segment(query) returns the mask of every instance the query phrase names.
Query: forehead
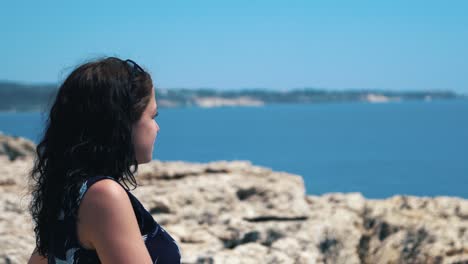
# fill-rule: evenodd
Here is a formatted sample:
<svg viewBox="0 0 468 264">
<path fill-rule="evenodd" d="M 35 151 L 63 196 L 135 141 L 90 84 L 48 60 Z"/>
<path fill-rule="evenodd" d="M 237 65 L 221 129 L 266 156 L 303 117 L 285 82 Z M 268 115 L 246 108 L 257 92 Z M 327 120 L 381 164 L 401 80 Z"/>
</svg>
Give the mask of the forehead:
<svg viewBox="0 0 468 264">
<path fill-rule="evenodd" d="M 153 110 L 157 109 L 157 103 L 155 99 L 154 89 L 153 89 L 149 104 L 149 108 L 153 111 Z"/>
</svg>

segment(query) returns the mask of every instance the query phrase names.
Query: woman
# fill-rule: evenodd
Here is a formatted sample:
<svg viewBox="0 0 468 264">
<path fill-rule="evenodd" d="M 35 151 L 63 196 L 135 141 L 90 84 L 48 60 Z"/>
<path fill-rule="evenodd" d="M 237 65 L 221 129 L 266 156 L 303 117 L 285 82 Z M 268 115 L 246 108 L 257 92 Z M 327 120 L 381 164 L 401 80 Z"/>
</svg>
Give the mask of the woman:
<svg viewBox="0 0 468 264">
<path fill-rule="evenodd" d="M 138 187 L 133 174 L 138 171 L 138 164 L 146 163 L 152 160 L 153 145 L 160 127 L 154 119 L 158 114 L 151 76 L 133 61 L 111 57 L 84 64 L 76 68 L 65 80 L 59 89 L 50 111 L 44 136 L 37 146 L 35 163 L 30 173 L 33 181 L 32 199 L 30 210 L 35 225 L 36 247 L 29 261 L 30 264 L 45 263 L 159 263 L 180 263 L 180 254 L 179 247 L 169 234 L 154 220 L 150 214 L 130 191 L 127 184 Z"/>
</svg>

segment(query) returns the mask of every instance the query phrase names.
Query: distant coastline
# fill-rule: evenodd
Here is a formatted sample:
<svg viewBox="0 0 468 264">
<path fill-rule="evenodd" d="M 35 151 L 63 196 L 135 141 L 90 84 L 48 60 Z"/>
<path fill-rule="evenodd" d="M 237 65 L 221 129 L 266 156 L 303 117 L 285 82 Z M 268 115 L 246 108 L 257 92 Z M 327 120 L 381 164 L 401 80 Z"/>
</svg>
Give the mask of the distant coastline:
<svg viewBox="0 0 468 264">
<path fill-rule="evenodd" d="M 201 88 L 197 89 L 175 88 L 168 89 L 158 88 L 156 93 L 158 106 L 162 108 L 189 107 L 199 107 L 206 108 L 230 106 L 261 106 L 271 104 L 306 104 L 336 102 L 355 102 L 378 103 L 412 100 L 428 101 L 439 100 L 468 99 L 467 95 L 458 94 L 449 90 L 405 91 L 371 90 L 367 89 L 345 90 L 330 90 L 311 88 L 305 88 L 282 91 L 263 89 L 221 90 Z M 32 84 L 23 84 L 15 82 L 0 81 L 0 111 L 7 112 L 40 111 L 45 109 L 55 97 L 58 86 L 49 84 L 36 85 Z"/>
</svg>

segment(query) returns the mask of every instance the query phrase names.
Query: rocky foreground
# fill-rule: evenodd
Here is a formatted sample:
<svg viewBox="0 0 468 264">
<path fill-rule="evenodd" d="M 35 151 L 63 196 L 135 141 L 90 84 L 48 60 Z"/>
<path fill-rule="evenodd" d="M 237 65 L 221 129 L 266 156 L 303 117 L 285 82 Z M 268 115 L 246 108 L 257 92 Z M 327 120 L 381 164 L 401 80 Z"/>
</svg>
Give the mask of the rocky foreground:
<svg viewBox="0 0 468 264">
<path fill-rule="evenodd" d="M 150 212 L 158 223 L 168 230 L 181 247 L 182 263 L 390 263 L 468 263 L 468 200 L 454 197 L 434 197 L 394 196 L 384 200 L 365 199 L 360 193 L 332 193 L 320 196 L 306 195 L 302 177 L 283 172 L 276 172 L 264 167 L 256 166 L 247 161 L 199 163 L 154 161 L 140 166 L 137 177 L 140 186 L 133 192 Z M 27 174 L 33 163 L 33 144 L 27 140 L 0 135 L 0 263 L 26 263 L 34 247 L 34 236 L 31 219 L 26 209 L 30 200 L 27 183 Z"/>
</svg>

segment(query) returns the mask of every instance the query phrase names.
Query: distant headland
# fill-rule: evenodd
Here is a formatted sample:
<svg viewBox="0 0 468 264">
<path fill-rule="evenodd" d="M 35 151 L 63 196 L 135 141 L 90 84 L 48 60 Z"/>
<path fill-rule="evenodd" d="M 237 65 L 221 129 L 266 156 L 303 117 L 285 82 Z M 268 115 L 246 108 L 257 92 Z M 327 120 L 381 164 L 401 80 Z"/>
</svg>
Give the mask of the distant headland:
<svg viewBox="0 0 468 264">
<path fill-rule="evenodd" d="M 312 88 L 306 88 L 287 90 L 282 91 L 265 89 L 222 90 L 203 88 L 198 89 L 176 88 L 156 88 L 157 105 L 162 108 L 181 107 L 201 107 L 206 108 L 228 106 L 261 106 L 271 104 L 305 104 L 335 102 L 358 102 L 379 103 L 397 101 L 415 100 L 428 101 L 443 99 L 468 99 L 467 95 L 459 94 L 449 90 L 407 91 L 374 90 L 368 89 L 342 90 L 331 90 Z M 0 111 L 40 111 L 50 104 L 55 97 L 58 87 L 53 84 L 25 84 L 14 82 L 0 81 Z"/>
</svg>

